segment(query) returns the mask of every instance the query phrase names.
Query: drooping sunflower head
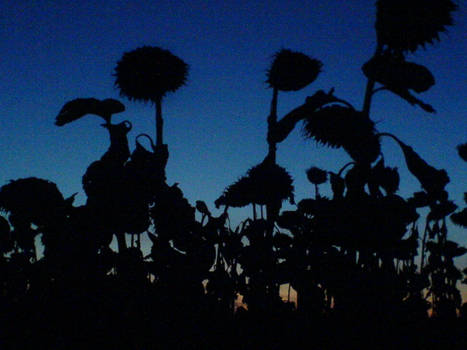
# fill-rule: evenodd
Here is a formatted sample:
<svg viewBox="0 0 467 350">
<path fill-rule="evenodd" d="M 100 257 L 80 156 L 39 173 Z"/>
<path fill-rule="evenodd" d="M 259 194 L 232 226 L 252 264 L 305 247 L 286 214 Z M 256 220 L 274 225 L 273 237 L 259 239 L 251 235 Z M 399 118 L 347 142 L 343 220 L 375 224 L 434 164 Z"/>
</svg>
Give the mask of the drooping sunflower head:
<svg viewBox="0 0 467 350">
<path fill-rule="evenodd" d="M 375 25 L 379 42 L 384 45 L 396 50 L 413 52 L 420 46 L 424 46 L 428 43 L 432 45 L 435 40 L 439 40 L 439 34 L 446 31 L 446 27 L 453 24 L 451 13 L 457 9 L 457 5 L 451 0 L 377 0 L 376 4 L 377 12 L 376 24 Z"/>
<path fill-rule="evenodd" d="M 296 91 L 303 88 L 315 80 L 321 71 L 322 64 L 319 60 L 311 58 L 303 53 L 293 51 L 286 49 L 282 49 L 275 54 L 271 66 L 267 72 L 267 82 L 270 87 L 283 91 Z"/>
<path fill-rule="evenodd" d="M 304 120 L 304 125 L 303 134 L 305 138 L 313 139 L 322 144 L 334 148 L 343 147 L 348 154 L 356 161 L 361 162 L 370 163 L 374 162 L 380 153 L 380 143 L 375 133 L 374 122 L 369 119 L 363 112 L 356 111 L 348 107 L 344 107 L 339 105 L 330 105 L 319 109 L 307 116 Z"/>
<path fill-rule="evenodd" d="M 174 55 L 169 51 L 158 47 L 145 46 L 123 54 L 117 64 L 114 75 L 116 78 L 115 85 L 120 89 L 120 94 L 132 100 L 153 101 L 164 96 L 166 93 L 175 91 L 186 83 L 188 72 L 188 65 L 181 59 Z"/>
</svg>

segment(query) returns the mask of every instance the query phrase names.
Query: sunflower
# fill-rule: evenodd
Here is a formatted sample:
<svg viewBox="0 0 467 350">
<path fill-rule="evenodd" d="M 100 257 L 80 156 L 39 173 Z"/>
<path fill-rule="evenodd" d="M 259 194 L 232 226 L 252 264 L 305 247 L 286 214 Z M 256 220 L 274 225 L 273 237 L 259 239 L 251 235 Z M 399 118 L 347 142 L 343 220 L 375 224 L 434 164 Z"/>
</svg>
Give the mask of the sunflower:
<svg viewBox="0 0 467 350">
<path fill-rule="evenodd" d="M 446 31 L 446 27 L 453 24 L 451 13 L 457 9 L 457 5 L 451 0 L 380 0 L 376 1 L 377 15 L 375 26 L 377 33 L 379 43 L 399 51 L 409 51 L 413 52 L 420 46 L 424 47 L 427 43 L 432 44 L 435 40 L 439 41 L 439 34 Z"/>
<path fill-rule="evenodd" d="M 292 177 L 284 168 L 276 164 L 266 160 L 248 170 L 246 175 L 242 177 L 234 183 L 226 188 L 224 192 L 215 202 L 216 207 L 223 205 L 234 207 L 242 207 L 251 204 L 265 205 L 270 203 L 279 202 L 287 199 L 293 204 L 294 198 L 294 189 Z"/>
<path fill-rule="evenodd" d="M 272 64 L 267 73 L 267 82 L 271 88 L 276 88 L 281 91 L 296 91 L 302 89 L 315 80 L 321 71 L 322 63 L 318 60 L 312 58 L 302 53 L 292 51 L 288 49 L 282 49 L 275 54 Z"/>
<path fill-rule="evenodd" d="M 120 90 L 120 94 L 131 100 L 148 102 L 150 101 L 156 104 L 156 144 L 160 147 L 163 143 L 162 134 L 163 118 L 162 120 L 161 102 L 163 97 L 169 92 L 174 92 L 186 83 L 188 71 L 188 65 L 181 59 L 174 55 L 169 51 L 158 47 L 145 46 L 125 53 L 117 64 L 114 75 L 116 78 L 115 84 Z"/>
<path fill-rule="evenodd" d="M 296 91 L 305 87 L 316 79 L 321 70 L 322 64 L 319 60 L 314 59 L 302 53 L 293 51 L 286 49 L 282 49 L 275 54 L 273 61 L 267 73 L 267 83 L 273 90 L 270 114 L 268 118 L 268 131 L 269 157 L 275 162 L 276 153 L 277 135 L 273 135 L 281 130 L 277 128 L 277 115 L 278 91 Z M 289 134 L 286 130 L 281 136 L 284 138 Z"/>
<path fill-rule="evenodd" d="M 322 108 L 308 115 L 304 120 L 304 128 L 303 133 L 306 138 L 313 138 L 318 142 L 329 147 L 336 148 L 343 147 L 354 160 L 367 163 L 371 163 L 376 159 L 380 152 L 380 144 L 378 139 L 375 134 L 374 123 L 363 113 L 355 110 L 351 108 L 338 105 L 330 105 Z"/>
</svg>

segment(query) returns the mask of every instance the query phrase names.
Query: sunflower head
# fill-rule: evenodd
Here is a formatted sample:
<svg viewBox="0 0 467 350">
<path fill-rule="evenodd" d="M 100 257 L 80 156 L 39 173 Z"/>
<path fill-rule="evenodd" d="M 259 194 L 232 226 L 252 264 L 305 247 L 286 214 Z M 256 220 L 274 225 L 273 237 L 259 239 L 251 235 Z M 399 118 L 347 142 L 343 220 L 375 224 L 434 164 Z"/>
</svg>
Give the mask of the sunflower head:
<svg viewBox="0 0 467 350">
<path fill-rule="evenodd" d="M 246 175 L 242 177 L 234 183 L 226 188 L 224 192 L 215 202 L 216 207 L 223 205 L 234 207 L 242 207 L 252 203 L 263 205 L 280 201 L 287 199 L 293 204 L 294 200 L 294 191 L 293 180 L 289 173 L 282 167 L 276 164 L 271 162 L 266 158 L 266 160 L 248 170 Z"/>
<path fill-rule="evenodd" d="M 117 64 L 114 75 L 116 78 L 115 85 L 119 88 L 121 96 L 125 96 L 131 100 L 152 101 L 161 98 L 168 92 L 174 92 L 186 83 L 188 72 L 188 65 L 182 60 L 167 50 L 162 49 L 158 47 L 144 46 L 142 47 L 125 53 Z"/>
<path fill-rule="evenodd" d="M 293 51 L 286 49 L 282 49 L 275 54 L 272 64 L 267 73 L 267 82 L 270 87 L 283 91 L 296 91 L 303 88 L 315 80 L 321 71 L 322 64 L 319 60 L 311 58 L 303 53 Z"/>
<path fill-rule="evenodd" d="M 380 153 L 380 143 L 375 133 L 374 124 L 363 112 L 356 111 L 350 108 L 337 105 L 330 105 L 317 110 L 307 116 L 304 120 L 304 124 L 303 135 L 307 138 L 313 138 L 319 143 L 334 148 L 343 147 L 345 150 L 355 161 L 367 163 L 373 163 Z"/>
<path fill-rule="evenodd" d="M 452 20 L 451 13 L 457 9 L 457 5 L 451 0 L 379 0 L 376 2 L 377 14 L 376 23 L 375 25 L 379 42 L 393 49 L 401 51 L 414 51 L 420 46 L 424 46 L 428 43 L 432 45 L 434 40 L 439 40 L 439 33 L 445 32 L 447 26 L 452 25 Z"/>
</svg>

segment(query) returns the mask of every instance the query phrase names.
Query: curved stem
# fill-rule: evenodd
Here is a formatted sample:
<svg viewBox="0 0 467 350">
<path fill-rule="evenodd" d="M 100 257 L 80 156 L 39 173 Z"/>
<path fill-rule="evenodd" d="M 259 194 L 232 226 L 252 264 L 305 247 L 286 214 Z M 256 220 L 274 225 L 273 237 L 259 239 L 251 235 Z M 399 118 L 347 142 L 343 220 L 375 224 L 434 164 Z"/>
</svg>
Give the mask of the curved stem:
<svg viewBox="0 0 467 350">
<path fill-rule="evenodd" d="M 394 135 L 390 133 L 384 132 L 380 133 L 378 133 L 377 132 L 376 137 L 380 137 L 385 136 L 389 137 L 396 141 L 399 145 L 402 143 L 399 138 Z"/>
<path fill-rule="evenodd" d="M 336 102 L 341 103 L 345 105 L 350 108 L 350 109 L 355 110 L 354 106 L 352 104 L 345 100 L 339 98 L 335 98 L 335 101 L 332 101 L 323 105 L 324 107 L 327 104 L 334 103 Z"/>
<path fill-rule="evenodd" d="M 356 163 L 354 162 L 350 162 L 346 164 L 339 170 L 339 171 L 337 175 L 340 176 L 341 176 L 342 173 L 348 166 L 353 165 Z"/>
<path fill-rule="evenodd" d="M 373 89 L 372 94 L 373 95 L 378 92 L 380 91 L 384 91 L 385 90 L 389 91 L 389 89 L 387 87 L 383 86 L 380 87 L 375 89 Z"/>
<path fill-rule="evenodd" d="M 151 137 L 147 134 L 146 133 L 142 133 L 138 135 L 137 135 L 135 139 L 136 143 L 141 145 L 138 140 L 138 138 L 142 137 L 146 137 L 149 141 L 152 149 L 153 151 L 155 150 L 155 146 L 153 141 Z"/>
</svg>

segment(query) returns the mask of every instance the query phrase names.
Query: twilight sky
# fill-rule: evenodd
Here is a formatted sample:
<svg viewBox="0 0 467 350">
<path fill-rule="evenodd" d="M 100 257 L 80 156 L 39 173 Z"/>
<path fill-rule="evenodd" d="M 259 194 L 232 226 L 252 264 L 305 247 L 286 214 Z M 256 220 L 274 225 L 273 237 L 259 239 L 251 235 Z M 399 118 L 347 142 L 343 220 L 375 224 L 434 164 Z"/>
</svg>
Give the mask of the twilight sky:
<svg viewBox="0 0 467 350">
<path fill-rule="evenodd" d="M 0 86 L 0 186 L 12 179 L 34 176 L 54 181 L 65 196 L 80 192 L 75 203 L 84 204 L 85 196 L 81 186 L 81 177 L 90 163 L 100 158 L 108 146 L 108 136 L 98 117 L 90 116 L 60 128 L 54 125 L 54 118 L 64 103 L 77 97 L 118 98 L 126 105 L 126 112 L 115 116 L 116 123 L 127 118 L 134 124 L 128 139 L 133 149 L 135 136 L 142 132 L 154 134 L 154 108 L 149 104 L 131 102 L 119 96 L 112 73 L 122 53 L 144 45 L 159 46 L 169 50 L 190 65 L 188 84 L 164 100 L 164 141 L 169 144 L 170 157 L 167 170 L 169 184 L 177 182 L 191 203 L 201 198 L 214 210 L 213 202 L 226 187 L 263 159 L 267 152 L 266 123 L 272 91 L 267 88 L 265 73 L 275 52 L 283 47 L 302 52 L 323 61 L 323 71 L 315 82 L 301 91 L 279 94 L 279 117 L 302 103 L 317 90 L 335 88 L 335 93 L 361 109 L 366 81 L 360 68 L 370 57 L 375 47 L 374 19 L 375 15 L 374 1 L 363 0 L 293 1 L 198 0 L 156 1 L 7 1 L 0 3 L 0 75 L 2 79 Z M 467 107 L 465 57 L 467 53 L 465 8 L 461 8 L 454 16 L 455 23 L 436 45 L 419 50 L 407 59 L 427 66 L 435 76 L 436 86 L 418 96 L 437 110 L 432 116 L 387 92 L 377 93 L 372 106 L 372 117 L 379 131 L 391 132 L 410 145 L 433 166 L 446 169 L 451 179 L 447 188 L 452 199 L 461 207 L 463 193 L 467 188 L 466 173 L 467 165 L 457 156 L 456 145 L 467 141 L 466 113 Z M 335 172 L 350 159 L 344 151 L 326 148 L 301 137 L 301 125 L 278 148 L 278 162 L 294 176 L 297 200 L 310 196 L 313 187 L 306 181 L 305 170 L 313 165 Z M 390 139 L 384 139 L 383 148 L 387 165 L 399 167 L 401 176 L 400 194 L 406 196 L 419 189 L 419 183 L 407 172 L 401 152 Z M 467 232 L 451 226 L 451 238 L 467 245 Z M 232 222 L 237 224 L 250 210 L 231 210 Z M 460 266 L 467 266 L 467 256 L 459 260 Z"/>
</svg>

